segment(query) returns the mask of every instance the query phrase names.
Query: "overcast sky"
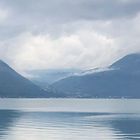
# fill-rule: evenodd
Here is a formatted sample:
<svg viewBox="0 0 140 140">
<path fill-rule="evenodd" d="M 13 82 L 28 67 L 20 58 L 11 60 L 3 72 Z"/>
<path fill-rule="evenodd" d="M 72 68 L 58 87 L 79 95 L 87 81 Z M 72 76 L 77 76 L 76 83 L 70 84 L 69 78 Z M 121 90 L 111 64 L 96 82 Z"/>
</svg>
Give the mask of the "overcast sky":
<svg viewBox="0 0 140 140">
<path fill-rule="evenodd" d="M 23 72 L 27 70 L 38 69 L 70 68 L 88 69 L 98 67 L 104 67 L 109 65 L 118 59 L 130 53 L 140 52 L 140 0 L 0 0 L 0 58 L 18 71 Z"/>
</svg>

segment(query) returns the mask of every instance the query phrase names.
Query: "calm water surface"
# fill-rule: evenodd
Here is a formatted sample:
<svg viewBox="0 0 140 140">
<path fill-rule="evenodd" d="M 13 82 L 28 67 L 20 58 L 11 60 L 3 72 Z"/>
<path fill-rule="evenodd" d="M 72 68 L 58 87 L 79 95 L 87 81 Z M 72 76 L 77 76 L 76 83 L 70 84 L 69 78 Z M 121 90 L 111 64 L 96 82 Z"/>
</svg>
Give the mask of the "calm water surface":
<svg viewBox="0 0 140 140">
<path fill-rule="evenodd" d="M 52 140 L 113 140 L 140 140 L 140 100 L 136 100 L 130 99 L 129 100 L 123 99 L 115 99 L 117 100 L 109 99 L 0 99 L 0 140 Z"/>
</svg>

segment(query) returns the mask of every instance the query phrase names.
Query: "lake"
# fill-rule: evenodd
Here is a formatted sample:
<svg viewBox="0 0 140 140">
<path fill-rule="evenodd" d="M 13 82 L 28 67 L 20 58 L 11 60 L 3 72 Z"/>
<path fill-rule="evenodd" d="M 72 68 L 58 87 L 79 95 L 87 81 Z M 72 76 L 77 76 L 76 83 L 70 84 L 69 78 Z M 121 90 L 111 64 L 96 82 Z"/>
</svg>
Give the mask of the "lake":
<svg viewBox="0 0 140 140">
<path fill-rule="evenodd" d="M 0 99 L 0 140 L 28 140 L 26 139 L 33 140 L 94 140 L 92 139 L 99 140 L 140 140 L 140 99 Z"/>
</svg>

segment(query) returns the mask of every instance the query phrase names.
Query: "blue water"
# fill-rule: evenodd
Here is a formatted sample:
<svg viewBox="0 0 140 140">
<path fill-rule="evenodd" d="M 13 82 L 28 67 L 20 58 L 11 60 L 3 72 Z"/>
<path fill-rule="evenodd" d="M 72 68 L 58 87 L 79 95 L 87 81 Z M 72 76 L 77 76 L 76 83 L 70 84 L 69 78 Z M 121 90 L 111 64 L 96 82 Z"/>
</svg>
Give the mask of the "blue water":
<svg viewBox="0 0 140 140">
<path fill-rule="evenodd" d="M 140 109 L 138 105 L 140 105 L 140 100 L 108 100 L 100 99 L 102 100 L 74 99 L 67 99 L 69 100 L 61 99 L 48 99 L 44 100 L 40 99 L 31 100 L 21 99 L 23 100 L 17 99 L 0 99 L 0 140 L 61 140 L 120 140 L 140 140 Z"/>
</svg>

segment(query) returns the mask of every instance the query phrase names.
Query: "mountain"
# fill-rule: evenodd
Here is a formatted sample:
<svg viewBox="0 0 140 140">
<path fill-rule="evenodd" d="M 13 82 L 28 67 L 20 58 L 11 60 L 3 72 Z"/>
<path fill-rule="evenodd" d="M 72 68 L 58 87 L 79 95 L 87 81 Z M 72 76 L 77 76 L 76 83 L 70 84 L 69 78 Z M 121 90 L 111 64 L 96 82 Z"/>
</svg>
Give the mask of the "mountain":
<svg viewBox="0 0 140 140">
<path fill-rule="evenodd" d="M 63 93 L 59 96 L 64 97 L 68 97 L 97 98 L 120 98 L 124 97 L 129 98 L 140 98 L 140 54 L 131 54 L 124 57 L 116 62 L 107 69 L 107 70 L 84 74 L 82 75 L 73 76 L 63 79 L 52 84 L 52 87 L 57 89 L 60 93 Z"/>
<path fill-rule="evenodd" d="M 124 57 L 123 58 L 116 62 L 112 65 L 111 66 L 112 68 L 116 68 L 122 70 L 126 70 L 124 71 L 128 72 L 126 71 L 131 72 L 129 71 L 134 72 L 138 71 L 136 72 L 140 71 L 140 54 L 131 54 L 129 55 L 128 55 Z"/>
<path fill-rule="evenodd" d="M 76 73 L 80 72 L 80 70 L 74 69 L 44 69 L 42 70 L 34 70 L 26 71 L 27 75 L 30 75 L 27 78 L 31 80 L 32 82 L 41 87 L 44 89 L 48 89 L 49 85 L 55 82 L 65 78 L 68 77 L 69 77 L 75 74 Z"/>
<path fill-rule="evenodd" d="M 51 94 L 43 90 L 34 84 L 30 81 L 25 78 L 19 74 L 7 65 L 7 64 L 0 60 L 0 97 L 7 97 L 11 98 L 26 97 L 24 98 L 29 97 L 29 98 L 34 97 L 49 97 L 50 95 Z"/>
</svg>

